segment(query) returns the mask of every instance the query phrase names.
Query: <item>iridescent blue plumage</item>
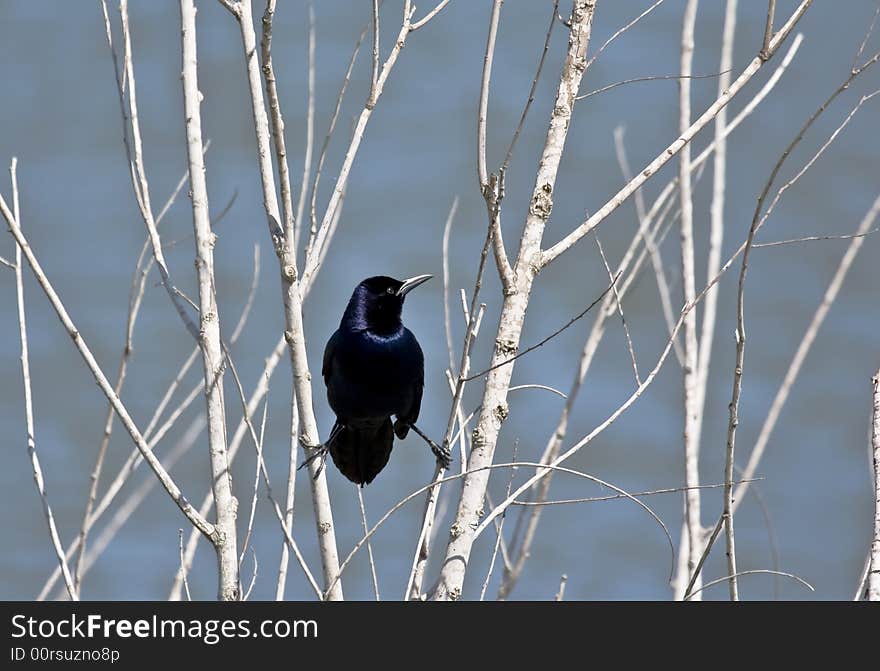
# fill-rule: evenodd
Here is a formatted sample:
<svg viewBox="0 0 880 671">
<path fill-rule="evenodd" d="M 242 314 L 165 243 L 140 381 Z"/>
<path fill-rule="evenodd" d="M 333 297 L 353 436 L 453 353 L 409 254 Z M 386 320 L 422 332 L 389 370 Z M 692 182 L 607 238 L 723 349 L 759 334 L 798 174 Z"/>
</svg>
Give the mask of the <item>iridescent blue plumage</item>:
<svg viewBox="0 0 880 671">
<path fill-rule="evenodd" d="M 337 467 L 350 480 L 361 485 L 370 483 L 388 462 L 393 445 L 394 434 L 403 439 L 418 419 L 424 382 L 424 357 L 418 342 L 410 330 L 403 326 L 401 316 L 404 299 L 408 291 L 431 278 L 426 275 L 401 281 L 385 276 L 371 277 L 361 282 L 355 289 L 341 320 L 339 328 L 330 338 L 325 349 L 322 369 L 329 403 L 336 415 L 336 421 L 326 445 Z"/>
</svg>

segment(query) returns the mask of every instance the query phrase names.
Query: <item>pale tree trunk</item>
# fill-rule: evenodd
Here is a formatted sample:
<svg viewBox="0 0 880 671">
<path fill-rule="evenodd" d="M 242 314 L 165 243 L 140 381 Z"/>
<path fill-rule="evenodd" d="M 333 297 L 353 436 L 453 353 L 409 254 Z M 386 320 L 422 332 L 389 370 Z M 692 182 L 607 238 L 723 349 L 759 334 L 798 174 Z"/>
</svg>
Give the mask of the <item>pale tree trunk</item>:
<svg viewBox="0 0 880 671">
<path fill-rule="evenodd" d="M 874 519 L 874 530 L 871 548 L 870 570 L 868 575 L 867 600 L 872 601 L 880 601 L 880 369 L 873 378 L 872 411 L 872 448 L 875 504 Z"/>
<path fill-rule="evenodd" d="M 504 300 L 491 363 L 493 367 L 510 358 L 517 351 L 533 281 L 539 267 L 543 232 L 552 208 L 552 195 L 576 96 L 585 68 L 587 50 L 596 0 L 575 0 L 573 4 L 568 48 L 542 155 L 514 269 L 513 285 Z M 433 595 L 436 600 L 458 599 L 461 595 L 466 569 L 474 539 L 474 531 L 479 522 L 488 485 L 489 470 L 479 470 L 465 477 L 455 521 L 452 526 L 444 564 Z M 492 463 L 501 425 L 508 414 L 507 396 L 514 365 L 510 362 L 488 372 L 478 424 L 473 433 L 472 448 L 467 470 L 479 469 Z"/>
<path fill-rule="evenodd" d="M 685 475 L 685 520 L 680 552 L 687 555 L 687 576 L 692 575 L 703 547 L 699 482 L 699 453 L 701 428 L 698 385 L 699 377 L 697 330 L 697 312 L 695 308 L 686 315 L 684 322 L 684 360 L 683 373 L 684 428 L 683 435 Z M 696 293 L 695 286 L 692 191 L 690 166 L 691 162 L 690 143 L 682 148 L 679 157 L 679 187 L 681 214 L 680 227 L 683 304 L 692 304 Z M 694 47 L 694 32 L 698 0 L 688 0 L 684 14 L 681 43 L 679 115 L 679 129 L 683 134 L 691 124 L 690 80 Z M 676 597 L 680 598 L 684 595 L 676 590 Z M 676 581 L 678 586 L 684 585 L 684 581 Z M 698 576 L 697 589 L 702 585 Z M 694 598 L 701 599 L 701 593 Z"/>
<path fill-rule="evenodd" d="M 223 385 L 223 354 L 220 335 L 220 323 L 215 291 L 213 256 L 214 236 L 210 224 L 200 117 L 200 93 L 198 89 L 196 43 L 195 8 L 192 0 L 181 0 L 180 7 L 182 34 L 182 70 L 188 158 L 196 249 L 196 266 L 199 286 L 200 340 L 204 369 L 211 472 L 219 538 L 215 544 L 219 568 L 219 599 L 224 600 L 236 600 L 240 599 L 236 527 L 237 500 L 233 497 L 227 450 Z"/>
</svg>

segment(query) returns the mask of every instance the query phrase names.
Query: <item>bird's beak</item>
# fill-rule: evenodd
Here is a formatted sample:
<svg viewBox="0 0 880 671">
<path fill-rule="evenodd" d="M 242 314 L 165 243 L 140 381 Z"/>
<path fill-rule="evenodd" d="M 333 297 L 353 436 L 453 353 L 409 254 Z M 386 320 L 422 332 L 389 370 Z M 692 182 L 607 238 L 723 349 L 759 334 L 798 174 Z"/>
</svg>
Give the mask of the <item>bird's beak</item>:
<svg viewBox="0 0 880 671">
<path fill-rule="evenodd" d="M 424 275 L 420 275 L 404 280 L 397 292 L 397 295 L 402 298 L 411 290 L 432 278 L 431 274 L 426 274 Z"/>
</svg>

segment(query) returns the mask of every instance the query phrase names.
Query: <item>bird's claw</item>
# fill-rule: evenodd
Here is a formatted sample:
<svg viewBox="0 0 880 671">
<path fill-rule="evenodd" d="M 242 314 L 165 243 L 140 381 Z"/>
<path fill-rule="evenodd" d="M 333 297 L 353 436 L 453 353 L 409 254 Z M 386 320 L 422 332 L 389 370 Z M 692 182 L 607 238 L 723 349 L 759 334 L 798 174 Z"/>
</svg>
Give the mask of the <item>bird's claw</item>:
<svg viewBox="0 0 880 671">
<path fill-rule="evenodd" d="M 451 463 L 452 456 L 451 451 L 448 447 L 442 447 L 431 441 L 430 448 L 432 452 L 435 456 L 439 465 L 444 469 L 448 469 Z"/>
<path fill-rule="evenodd" d="M 317 480 L 325 467 L 327 456 L 329 452 L 329 448 L 324 444 L 313 445 L 307 444 L 301 437 L 300 441 L 305 449 L 313 451 L 298 467 L 297 470 L 304 468 L 316 459 L 320 457 L 320 462 L 314 474 L 313 479 Z"/>
</svg>

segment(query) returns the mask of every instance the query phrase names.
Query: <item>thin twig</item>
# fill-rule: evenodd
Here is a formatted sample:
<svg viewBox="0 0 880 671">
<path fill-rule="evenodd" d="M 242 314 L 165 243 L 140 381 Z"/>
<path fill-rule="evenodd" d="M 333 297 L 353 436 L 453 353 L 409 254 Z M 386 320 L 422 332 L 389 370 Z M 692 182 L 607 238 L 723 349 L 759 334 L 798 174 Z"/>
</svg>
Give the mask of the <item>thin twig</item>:
<svg viewBox="0 0 880 671">
<path fill-rule="evenodd" d="M 615 278 L 613 273 L 609 265 L 600 241 L 596 234 L 595 241 L 599 250 L 602 261 L 610 281 L 618 313 L 621 319 L 628 350 L 637 386 L 641 384 L 641 378 L 639 374 L 636 358 L 632 341 L 623 311 L 621 297 L 617 290 Z"/>
<path fill-rule="evenodd" d="M 251 11 L 251 0 L 239 0 L 240 14 L 237 18 L 240 30 L 247 74 L 264 206 L 269 234 L 273 241 L 278 256 L 284 312 L 284 331 L 293 372 L 293 392 L 296 402 L 301 433 L 299 438 L 305 445 L 316 445 L 320 442 L 312 400 L 311 374 L 306 353 L 302 303 L 308 282 L 299 275 L 295 250 L 292 245 L 292 235 L 279 235 L 279 210 L 270 148 L 269 125 L 260 78 L 260 70 L 256 55 L 256 38 Z M 325 473 L 317 471 L 317 464 L 309 467 L 314 516 L 325 585 L 333 582 L 335 587 L 328 597 L 334 600 L 342 599 L 342 585 L 336 580 L 338 560 L 334 523 Z M 274 508 L 292 548 L 298 553 L 284 521 L 284 516 L 276 502 Z M 246 416 L 248 428 L 253 435 L 251 423 Z M 295 425 L 291 417 L 291 428 Z"/>
<path fill-rule="evenodd" d="M 462 300 L 466 325 L 460 360 L 452 398 L 451 408 L 442 445 L 447 450 L 450 446 L 455 424 L 461 415 L 461 405 L 470 365 L 470 352 L 478 333 L 477 307 L 490 245 L 493 237 L 493 229 L 490 223 L 481 251 L 469 309 L 463 289 Z M 444 470 L 438 462 L 435 469 L 432 486 L 426 499 L 421 528 L 405 593 L 406 600 L 421 595 L 422 583 L 429 555 L 428 539 L 435 520 L 436 507 L 443 478 Z M 462 457 L 461 462 L 462 474 L 465 470 L 464 446 L 462 442 Z"/>
<path fill-rule="evenodd" d="M 542 251 L 539 268 L 546 267 L 581 239 L 591 230 L 606 218 L 664 165 L 670 160 L 701 130 L 717 115 L 718 110 L 729 102 L 752 78 L 762 67 L 766 61 L 761 56 L 756 56 L 725 92 L 714 101 L 701 116 L 697 119 L 677 138 L 599 209 L 580 225 L 549 248 Z M 794 27 L 811 5 L 813 0 L 802 0 L 783 26 L 772 39 L 770 47 L 773 54 L 782 45 Z M 696 160 L 692 168 L 696 168 Z"/>
<path fill-rule="evenodd" d="M 500 169 L 499 173 L 506 173 L 516 144 L 524 125 L 527 116 L 535 97 L 535 92 L 541 75 L 551 39 L 553 28 L 555 26 L 559 0 L 554 0 L 549 25 L 545 37 L 543 47 L 535 75 L 532 81 L 527 99 Z"/>
<path fill-rule="evenodd" d="M 872 601 L 880 601 L 880 370 L 872 377 L 872 403 L 871 442 L 873 469 L 874 501 L 874 509 L 873 532 L 870 556 L 870 568 L 867 579 L 867 600 Z"/>
<path fill-rule="evenodd" d="M 291 548 L 311 586 L 319 598 L 323 596 L 319 587 L 303 557 L 292 535 L 292 531 L 286 524 L 285 517 L 272 492 L 271 481 L 263 457 L 261 446 L 261 440 L 257 435 L 251 419 L 249 404 L 244 394 L 244 390 L 233 359 L 230 354 L 228 348 L 224 346 L 224 350 L 230 371 L 233 377 L 237 393 L 242 406 L 243 420 L 256 451 L 258 472 L 262 474 L 266 490 L 266 495 L 281 527 L 284 538 Z"/>
<path fill-rule="evenodd" d="M 246 530 L 239 558 L 239 572 L 247 551 L 253 528 L 258 497 L 260 474 L 260 468 L 262 461 L 263 448 L 268 405 L 268 391 L 264 403 L 259 436 L 256 446 L 257 454 L 252 497 Z"/>
<path fill-rule="evenodd" d="M 291 418 L 291 427 L 288 466 L 288 481 L 284 513 L 285 527 L 292 529 L 295 498 L 295 487 L 297 466 L 299 458 L 299 414 L 296 405 L 295 398 L 291 396 L 290 406 Z M 281 555 L 276 586 L 275 600 L 280 601 L 284 600 L 289 559 L 289 549 L 286 539 L 282 539 Z"/>
<path fill-rule="evenodd" d="M 199 351 L 197 346 L 181 368 L 178 374 L 154 412 L 152 419 L 143 434 L 151 450 L 155 448 L 202 390 L 203 380 L 195 385 L 188 395 L 169 416 L 164 424 L 152 434 L 153 429 L 182 377 L 194 361 Z M 142 489 L 130 497 L 119 509 L 98 539 L 97 546 L 84 561 L 83 576 L 87 573 L 91 565 L 95 562 L 123 524 L 155 485 L 155 479 L 148 479 Z M 142 461 L 139 450 L 135 447 L 87 521 L 88 528 L 93 527 L 109 507 L 120 490 Z M 259 275 L 259 246 L 255 245 L 254 267 L 250 291 L 235 329 L 229 343 L 234 343 L 241 334 L 255 297 Z M 178 458 L 192 446 L 198 434 L 204 427 L 204 417 L 195 420 L 178 443 L 179 451 L 176 447 L 163 463 L 169 471 Z M 43 601 L 60 576 L 60 570 L 56 570 L 45 583 L 37 599 Z M 71 558 L 78 549 L 81 539 L 77 537 L 68 547 L 66 555 Z M 230 461 L 234 456 L 234 442 L 230 451 Z M 198 530 L 194 530 L 193 538 L 198 538 Z"/>
<path fill-rule="evenodd" d="M 586 63 L 585 69 L 590 67 L 604 50 L 608 46 L 621 35 L 630 29 L 660 5 L 665 0 L 657 0 L 640 14 L 612 34 L 599 48 Z"/>
<path fill-rule="evenodd" d="M 449 303 L 449 243 L 453 221 L 458 208 L 459 200 L 457 195 L 453 201 L 444 226 L 442 240 L 442 268 L 444 320 L 444 328 L 446 339 L 449 362 L 449 372 L 454 368 L 454 353 L 452 339 L 450 310 Z"/>
<path fill-rule="evenodd" d="M 252 547 L 251 552 L 253 564 L 253 570 L 250 583 L 242 598 L 243 601 L 248 601 L 255 586 L 259 568 L 256 553 Z"/>
<path fill-rule="evenodd" d="M 534 462 L 509 462 L 477 467 L 483 471 L 490 471 L 503 468 L 510 468 L 531 467 L 541 471 L 549 470 L 562 472 L 586 479 L 606 487 L 621 494 L 647 512 L 663 531 L 674 563 L 674 546 L 667 527 L 651 508 L 624 490 L 604 480 L 584 472 L 568 468 Z M 372 537 L 388 518 L 419 495 L 434 488 L 439 484 L 444 484 L 473 474 L 478 469 L 470 469 L 466 472 L 443 477 L 433 481 L 415 490 L 392 506 L 383 515 L 355 545 L 340 565 L 340 576 L 354 556 Z M 497 514 L 485 519 L 476 530 L 477 537 L 500 513 L 500 506 L 493 509 Z M 507 500 L 518 495 L 514 493 L 507 497 Z M 508 504 L 501 504 L 506 508 Z"/>
<path fill-rule="evenodd" d="M 281 193 L 281 205 L 283 220 L 282 226 L 285 238 L 289 241 L 294 239 L 295 222 L 292 202 L 291 187 L 286 147 L 285 128 L 277 88 L 277 84 L 271 52 L 273 23 L 276 0 L 268 0 L 262 19 L 262 35 L 261 42 L 262 68 L 270 113 L 271 128 L 279 177 Z M 309 101 L 313 105 L 313 77 L 310 72 Z M 310 47 L 312 47 L 313 27 L 313 18 L 310 5 Z M 311 129 L 312 113 L 307 116 L 307 137 L 311 137 Z M 310 161 L 310 143 L 307 143 L 307 156 L 306 171 Z M 244 10 L 250 12 L 249 6 Z"/>
<path fill-rule="evenodd" d="M 667 332 L 671 332 L 675 319 L 672 308 L 669 285 L 663 265 L 662 257 L 658 246 L 651 231 L 650 220 L 644 202 L 643 192 L 640 188 L 633 196 L 640 225 L 640 232 L 644 238 L 645 246 L 650 255 L 660 298 L 662 311 L 667 324 Z M 613 133 L 616 154 L 623 177 L 627 181 L 632 180 L 632 174 L 627 156 L 624 140 L 624 130 L 623 126 L 617 126 Z M 683 352 L 680 343 L 677 339 L 674 343 L 675 353 L 679 363 L 683 364 Z"/>
<path fill-rule="evenodd" d="M 268 391 L 268 386 L 271 379 L 283 354 L 287 351 L 285 338 L 281 336 L 265 361 L 264 369 L 258 377 L 258 381 L 247 403 L 247 414 L 252 415 L 256 412 L 259 404 L 263 397 Z M 244 415 L 239 421 L 230 443 L 229 452 L 229 460 L 233 462 L 248 431 Z M 199 538 L 195 534 L 191 533 L 186 546 L 186 564 L 189 568 L 192 564 Z M 180 600 L 180 591 L 182 587 L 179 579 L 175 578 L 169 593 L 169 600 Z M 212 502 L 211 494 L 209 490 L 202 499 L 200 510 L 205 514 L 210 510 Z"/>
<path fill-rule="evenodd" d="M 554 600 L 558 602 L 563 601 L 566 584 L 568 578 L 566 574 L 562 574 L 560 579 L 560 583 L 559 588 L 555 596 Z"/>
<path fill-rule="evenodd" d="M 480 372 L 469 376 L 464 379 L 465 383 L 483 376 L 491 371 L 506 365 L 542 346 L 560 334 L 586 315 L 590 310 L 604 298 L 607 293 L 613 289 L 620 277 L 620 271 L 611 279 L 611 283 L 585 309 L 571 319 L 565 324 L 542 340 L 511 357 L 499 362 Z"/>
<path fill-rule="evenodd" d="M 313 238 L 317 233 L 316 203 L 318 186 L 322 172 L 324 163 L 331 138 L 335 129 L 344 96 L 351 78 L 351 74 L 362 43 L 368 29 L 369 23 L 363 27 L 354 47 L 347 69 L 338 93 L 334 109 L 321 148 L 310 195 L 310 237 Z M 299 242 L 302 222 L 299 218 L 296 223 L 297 229 L 295 239 Z"/>
<path fill-rule="evenodd" d="M 412 14 L 414 10 L 409 0 L 404 5 L 404 16 L 400 30 L 392 48 L 382 67 L 378 77 L 373 95 L 369 96 L 357 120 L 351 141 L 340 168 L 336 183 L 325 211 L 320 225 L 313 236 L 311 234 L 306 250 L 306 258 L 300 282 L 306 286 L 310 283 L 320 264 L 320 253 L 328 236 L 330 227 L 340 203 L 354 161 L 362 141 L 365 129 L 377 102 L 382 93 L 388 77 L 393 68 L 410 32 Z"/>
<path fill-rule="evenodd" d="M 510 505 L 523 506 L 542 506 L 565 505 L 617 500 L 625 497 L 619 494 L 605 496 L 555 500 L 547 501 L 513 501 Z M 639 492 L 630 492 L 634 497 L 673 493 L 679 493 L 686 491 L 687 487 L 681 486 L 643 491 Z M 698 485 L 699 489 L 715 489 L 725 487 L 724 483 Z M 756 478 L 749 481 L 754 482 L 764 479 L 762 478 Z M 736 482 L 743 482 L 743 480 L 739 480 Z"/>
<path fill-rule="evenodd" d="M 485 191 L 489 184 L 489 180 L 486 155 L 488 106 L 492 68 L 494 57 L 495 46 L 501 10 L 504 0 L 493 0 L 483 67 L 482 72 L 477 123 L 477 156 L 478 178 L 481 190 Z"/>
<path fill-rule="evenodd" d="M 372 73 L 370 91 L 369 93 L 371 104 L 375 105 L 375 100 L 379 71 L 379 11 L 378 0 L 373 0 L 372 5 L 372 20 L 373 34 L 372 57 Z"/>
<path fill-rule="evenodd" d="M 853 239 L 844 255 L 832 280 L 790 365 L 783 383 L 778 391 L 743 473 L 745 478 L 752 477 L 763 454 L 770 436 L 793 383 L 823 321 L 829 310 L 864 239 L 860 237 Z M 780 187 L 772 201 L 762 215 L 756 214 L 757 219 L 752 223 L 756 230 L 760 228 L 770 215 L 784 192 L 808 170 L 847 125 L 862 105 L 879 92 L 875 92 L 861 98 L 843 121 L 793 178 Z M 769 179 L 765 188 L 769 189 L 790 150 L 798 144 L 808 129 L 838 95 L 848 88 L 852 80 L 863 70 L 853 70 L 850 75 L 819 107 L 804 124 L 781 157 Z M 863 220 L 857 233 L 868 231 L 880 212 L 880 195 Z M 736 489 L 733 496 L 735 500 L 732 508 L 735 513 L 748 486 L 747 482 Z M 759 203 L 762 207 L 767 194 L 763 193 Z M 879 52 L 870 63 L 875 63 L 880 57 Z"/>
<path fill-rule="evenodd" d="M 766 569 L 754 569 L 737 572 L 735 575 L 730 575 L 708 582 L 698 589 L 703 590 L 709 587 L 732 580 L 740 576 L 758 574 L 764 574 L 777 575 L 791 578 L 808 588 L 810 591 L 815 592 L 815 588 L 805 580 L 794 574 L 781 571 Z M 689 599 L 699 591 L 695 590 L 690 594 Z"/>
<path fill-rule="evenodd" d="M 113 60 L 119 100 L 123 118 L 123 139 L 130 165 L 131 179 L 137 203 L 149 235 L 154 258 L 161 277 L 162 283 L 178 314 L 192 337 L 198 342 L 200 337 L 198 328 L 179 297 L 176 287 L 173 283 L 165 260 L 161 241 L 152 211 L 149 192 L 149 185 L 144 165 L 141 133 L 140 131 L 128 11 L 128 0 L 120 0 L 119 8 L 123 35 L 123 59 L 122 74 L 125 78 L 128 89 L 128 114 L 126 118 L 125 89 L 117 63 L 116 49 L 113 45 L 109 20 L 106 9 L 106 1 L 101 0 L 104 11 L 106 36 Z M 133 146 L 129 140 L 129 122 Z"/>
<path fill-rule="evenodd" d="M 308 61 L 309 66 L 308 75 L 308 108 L 306 122 L 306 147 L 304 155 L 301 188 L 295 218 L 295 226 L 297 231 L 300 227 L 309 183 L 314 143 L 315 93 L 315 77 L 316 73 L 315 56 L 316 37 L 314 3 L 310 0 L 308 4 L 309 16 Z M 299 239 L 294 230 L 293 245 L 295 249 Z"/>
<path fill-rule="evenodd" d="M 703 79 L 719 77 L 729 72 L 729 70 L 724 72 L 701 75 L 684 75 L 680 74 L 672 75 L 661 75 L 643 76 L 631 78 L 615 82 L 590 91 L 578 97 L 577 100 L 583 100 L 599 94 L 603 93 L 621 86 L 648 81 L 660 81 L 690 79 Z"/>
<path fill-rule="evenodd" d="M 373 555 L 371 542 L 367 541 L 367 547 L 375 598 L 377 602 L 381 600 L 375 563 Z M 368 532 L 369 527 L 367 522 L 363 496 L 362 487 L 356 486 L 364 534 Z"/>
<path fill-rule="evenodd" d="M 443 10 L 450 0 L 441 0 L 436 6 L 421 19 L 413 23 L 410 27 L 410 32 L 414 32 L 422 27 L 434 18 L 437 14 Z"/>
<path fill-rule="evenodd" d="M 125 339 L 114 390 L 117 395 L 121 395 L 127 372 L 128 364 L 133 351 L 133 336 L 136 322 L 144 294 L 147 276 L 155 260 L 151 256 L 145 267 L 142 265 L 149 246 L 149 237 L 145 241 L 135 266 L 129 298 L 129 306 Z M 78 592 L 81 588 L 83 565 L 89 532 L 93 523 L 91 518 L 97 496 L 97 490 L 105 458 L 109 445 L 113 427 L 114 412 L 112 406 L 108 404 L 101 441 L 95 463 L 90 478 L 90 486 L 79 534 L 79 548 L 75 564 L 75 582 Z M 188 173 L 184 172 L 175 188 L 166 201 L 156 218 L 156 225 L 158 226 L 188 180 Z M 151 425 L 145 431 L 145 437 L 150 435 Z M 210 145 L 209 141 L 204 144 L 206 153 Z M 138 455 L 136 448 L 132 455 Z"/>
<path fill-rule="evenodd" d="M 187 601 L 192 601 L 190 590 L 187 577 L 187 572 L 184 566 L 183 537 L 183 530 L 181 527 L 178 531 L 178 544 L 179 552 L 180 570 L 182 577 L 183 584 Z"/>
<path fill-rule="evenodd" d="M 711 222 L 707 274 L 710 278 L 720 267 L 724 227 L 724 211 L 726 180 L 726 141 L 724 135 L 727 119 L 726 108 L 720 110 L 715 122 L 716 148 L 713 169 L 713 196 L 710 212 Z M 710 361 L 716 323 L 718 287 L 707 292 L 699 344 L 696 395 L 697 422 L 702 429 L 705 408 Z M 724 508 L 728 574 L 734 577 L 737 571 L 735 550 L 734 521 L 732 503 L 734 456 L 734 443 L 730 440 L 725 451 L 724 486 Z M 726 4 L 720 62 L 720 67 L 729 71 L 732 61 L 736 18 L 737 0 L 728 0 Z M 731 601 L 738 601 L 736 578 L 731 578 L 729 592 Z M 729 86 L 730 76 L 726 75 L 719 79 L 718 95 Z"/>
<path fill-rule="evenodd" d="M 773 28 L 775 9 L 775 0 L 769 0 L 764 36 L 762 42 L 762 46 L 761 53 L 765 55 L 768 59 L 770 55 L 770 45 L 773 35 Z"/>
<path fill-rule="evenodd" d="M 0 212 L 6 220 L 13 236 L 21 249 L 41 287 L 52 305 L 64 327 L 72 339 L 101 390 L 114 406 L 114 409 L 131 437 L 173 501 L 177 504 L 181 511 L 203 534 L 214 542 L 218 540 L 217 529 L 194 509 L 173 480 L 152 452 L 122 402 L 116 394 L 66 310 L 62 302 L 44 272 L 1 194 L 0 195 Z"/>
<path fill-rule="evenodd" d="M 865 237 L 878 231 L 880 228 L 876 227 L 862 233 L 857 233 L 846 235 L 832 235 L 810 236 L 771 242 L 765 243 L 755 243 L 752 245 L 753 249 L 779 246 L 796 243 L 815 241 L 836 240 L 847 240 L 857 238 Z"/>
<path fill-rule="evenodd" d="M 31 463 L 33 477 L 43 508 L 53 548 L 55 552 L 70 600 L 79 601 L 79 593 L 66 560 L 65 555 L 50 504 L 36 447 L 34 417 L 29 362 L 28 344 L 24 298 L 22 264 L 22 250 L 20 242 L 15 248 L 15 266 L 16 294 L 21 352 L 20 358 L 24 396 L 27 450 Z M 8 219 L 14 217 L 15 226 L 20 225 L 19 194 L 17 180 L 17 158 L 13 157 L 9 168 L 12 185 L 13 213 L 7 214 L 5 201 L 0 197 L 4 212 L 12 228 L 13 222 Z"/>
<path fill-rule="evenodd" d="M 719 518 L 704 547 L 701 552 L 694 568 L 690 573 L 690 579 L 683 592 L 682 600 L 688 600 L 692 591 L 700 578 L 703 566 L 710 553 L 713 546 L 724 524 L 725 516 L 722 514 Z"/>
<path fill-rule="evenodd" d="M 497 557 L 503 538 L 503 524 L 507 515 L 502 515 L 496 526 L 496 539 L 492 555 L 486 577 L 483 583 L 480 595 L 480 601 L 484 601 L 486 591 L 492 575 Z M 516 468 L 511 468 L 506 489 L 506 495 L 509 496 L 514 476 L 516 475 Z M 517 443 L 514 444 L 513 460 L 515 463 L 517 454 Z"/>
</svg>

